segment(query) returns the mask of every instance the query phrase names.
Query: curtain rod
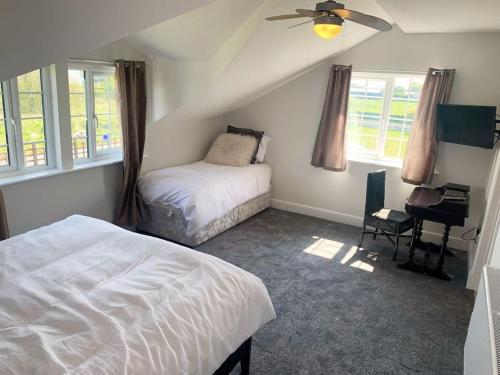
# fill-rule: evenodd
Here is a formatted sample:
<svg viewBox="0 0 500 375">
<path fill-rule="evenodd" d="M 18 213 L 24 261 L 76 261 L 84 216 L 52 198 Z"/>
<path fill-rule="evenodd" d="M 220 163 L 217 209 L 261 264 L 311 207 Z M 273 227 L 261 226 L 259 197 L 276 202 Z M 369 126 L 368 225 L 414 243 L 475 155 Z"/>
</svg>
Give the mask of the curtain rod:
<svg viewBox="0 0 500 375">
<path fill-rule="evenodd" d="M 68 58 L 67 61 L 73 62 L 86 63 L 90 63 L 108 65 L 115 65 L 117 64 L 113 61 L 94 60 L 88 59 L 84 59 Z"/>
<path fill-rule="evenodd" d="M 391 73 L 410 74 L 426 74 L 426 72 L 422 71 L 403 71 L 397 70 L 377 69 L 359 69 L 353 68 L 353 71 L 356 72 L 376 73 Z"/>
</svg>

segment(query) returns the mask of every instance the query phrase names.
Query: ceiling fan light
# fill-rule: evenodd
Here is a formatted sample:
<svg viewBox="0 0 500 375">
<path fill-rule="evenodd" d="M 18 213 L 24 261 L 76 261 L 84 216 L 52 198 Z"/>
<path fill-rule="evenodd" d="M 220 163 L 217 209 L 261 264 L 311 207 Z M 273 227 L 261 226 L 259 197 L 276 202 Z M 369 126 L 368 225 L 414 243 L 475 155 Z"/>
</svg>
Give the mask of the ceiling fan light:
<svg viewBox="0 0 500 375">
<path fill-rule="evenodd" d="M 342 30 L 342 24 L 343 20 L 338 17 L 330 17 L 324 16 L 326 17 L 321 17 L 315 20 L 315 23 L 313 29 L 316 34 L 323 39 L 329 40 L 333 38 L 339 34 Z"/>
<path fill-rule="evenodd" d="M 331 39 L 338 35 L 341 31 L 342 27 L 338 25 L 322 24 L 317 24 L 315 25 L 314 26 L 314 32 L 320 37 L 327 40 Z"/>
</svg>

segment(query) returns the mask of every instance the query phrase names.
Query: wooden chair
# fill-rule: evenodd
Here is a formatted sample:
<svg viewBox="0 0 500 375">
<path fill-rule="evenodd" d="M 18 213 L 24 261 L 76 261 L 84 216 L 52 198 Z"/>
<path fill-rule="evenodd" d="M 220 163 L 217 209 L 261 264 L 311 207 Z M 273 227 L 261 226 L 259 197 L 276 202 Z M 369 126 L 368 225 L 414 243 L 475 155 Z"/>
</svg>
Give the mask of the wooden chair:
<svg viewBox="0 0 500 375">
<path fill-rule="evenodd" d="M 362 235 L 357 248 L 362 247 L 362 242 L 365 234 L 373 234 L 373 239 L 376 239 L 377 235 L 383 235 L 393 243 L 395 250 L 393 257 L 393 261 L 395 261 L 398 253 L 399 241 L 401 237 L 412 237 L 409 235 L 402 235 L 413 228 L 413 218 L 404 212 L 390 209 L 384 208 L 385 194 L 385 182 L 386 170 L 379 170 L 377 171 L 368 173 L 367 180 L 367 185 L 365 210 Z M 375 229 L 373 230 L 367 230 L 367 226 Z"/>
</svg>

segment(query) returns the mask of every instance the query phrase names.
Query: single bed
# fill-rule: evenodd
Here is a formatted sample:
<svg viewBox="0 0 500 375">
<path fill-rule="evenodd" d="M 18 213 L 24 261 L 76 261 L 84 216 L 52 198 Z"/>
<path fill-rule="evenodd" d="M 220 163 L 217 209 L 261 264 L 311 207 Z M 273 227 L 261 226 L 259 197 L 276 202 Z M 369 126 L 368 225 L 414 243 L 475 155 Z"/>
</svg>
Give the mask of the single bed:
<svg viewBox="0 0 500 375">
<path fill-rule="evenodd" d="M 148 211 L 149 218 L 139 224 L 137 229 L 190 246 L 195 246 L 207 240 L 258 213 L 270 206 L 271 172 L 270 166 L 266 164 L 252 164 L 241 167 L 218 165 L 201 161 L 196 163 L 175 167 L 167 168 L 151 172 L 140 178 L 139 183 L 139 191 Z"/>
<path fill-rule="evenodd" d="M 82 216 L 72 216 L 64 220 L 10 239 L 0 242 L 0 374 L 7 374 L 182 374 L 205 374 L 219 373 L 249 348 L 249 338 L 263 325 L 276 316 L 265 286 L 256 276 L 214 257 L 159 239 L 130 232 L 103 221 Z"/>
</svg>

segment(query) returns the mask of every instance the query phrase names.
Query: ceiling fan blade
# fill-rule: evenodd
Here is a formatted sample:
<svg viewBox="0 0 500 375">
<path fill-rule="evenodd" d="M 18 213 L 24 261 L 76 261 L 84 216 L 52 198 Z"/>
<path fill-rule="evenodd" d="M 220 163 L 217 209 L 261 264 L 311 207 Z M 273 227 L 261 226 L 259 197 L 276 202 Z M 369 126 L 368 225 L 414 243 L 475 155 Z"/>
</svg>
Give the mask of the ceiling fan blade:
<svg viewBox="0 0 500 375">
<path fill-rule="evenodd" d="M 324 12 L 316 11 L 305 9 L 296 9 L 296 11 L 297 13 L 303 15 L 301 16 L 315 18 L 319 16 L 323 15 Z"/>
<path fill-rule="evenodd" d="M 317 17 L 315 18 L 314 18 L 310 20 L 297 24 L 296 24 L 292 26 L 288 27 L 288 29 L 294 28 L 298 26 L 304 25 L 305 24 L 310 23 L 315 21 Z"/>
<path fill-rule="evenodd" d="M 286 15 L 280 15 L 276 16 L 266 17 L 265 20 L 269 21 L 282 20 L 298 18 L 301 18 L 306 17 L 300 14 L 290 14 Z"/>
<path fill-rule="evenodd" d="M 351 21 L 357 23 L 376 29 L 382 31 L 388 31 L 392 29 L 392 25 L 386 21 L 380 18 L 362 13 L 347 9 L 332 9 L 331 12 L 338 16 Z"/>
</svg>

